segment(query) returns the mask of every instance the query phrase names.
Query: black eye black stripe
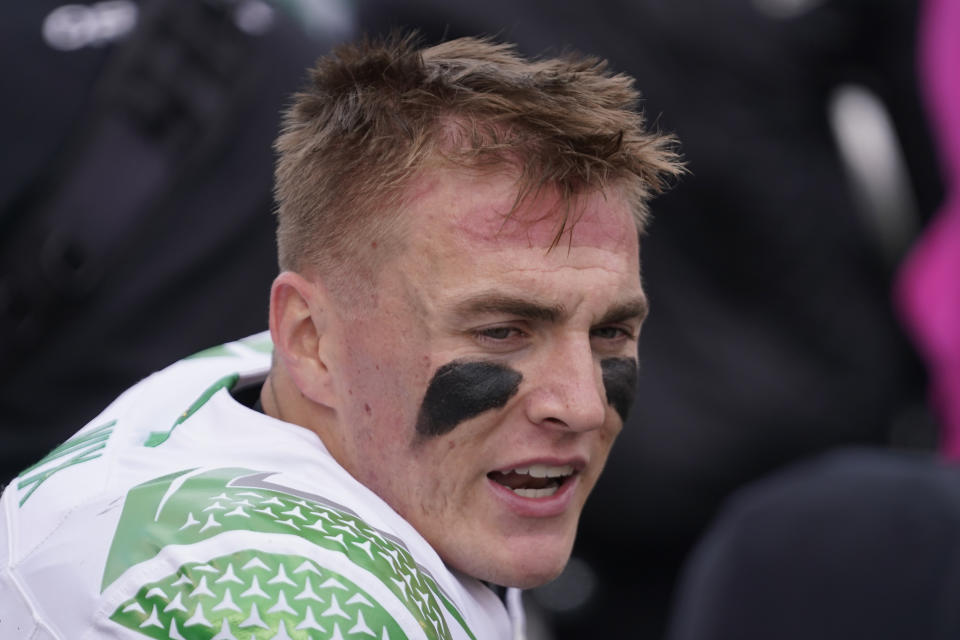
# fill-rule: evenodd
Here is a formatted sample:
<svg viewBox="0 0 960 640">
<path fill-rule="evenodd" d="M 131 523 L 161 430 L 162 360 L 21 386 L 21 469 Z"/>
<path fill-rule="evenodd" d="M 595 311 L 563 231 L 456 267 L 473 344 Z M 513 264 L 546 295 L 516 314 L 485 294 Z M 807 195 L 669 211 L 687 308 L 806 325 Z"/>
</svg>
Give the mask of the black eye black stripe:
<svg viewBox="0 0 960 640">
<path fill-rule="evenodd" d="M 625 357 L 622 358 L 609 358 L 601 361 L 602 378 L 608 402 L 617 412 L 625 423 L 635 397 L 638 375 L 637 359 Z"/>
<path fill-rule="evenodd" d="M 449 432 L 462 422 L 489 410 L 502 407 L 517 393 L 523 375 L 503 365 L 487 362 L 475 362 L 453 361 L 442 366 L 437 370 L 428 386 L 419 414 L 416 429 L 420 437 L 437 437 Z"/>
<path fill-rule="evenodd" d="M 435 373 L 428 386 L 419 412 L 416 428 L 418 436 L 422 438 L 438 437 L 450 432 L 460 423 L 492 409 L 501 408 L 518 392 L 523 375 L 504 365 L 488 362 L 453 361 L 442 366 Z M 637 381 L 637 361 L 632 358 L 609 358 L 601 361 L 602 378 L 608 402 L 625 422 L 634 399 Z"/>
</svg>

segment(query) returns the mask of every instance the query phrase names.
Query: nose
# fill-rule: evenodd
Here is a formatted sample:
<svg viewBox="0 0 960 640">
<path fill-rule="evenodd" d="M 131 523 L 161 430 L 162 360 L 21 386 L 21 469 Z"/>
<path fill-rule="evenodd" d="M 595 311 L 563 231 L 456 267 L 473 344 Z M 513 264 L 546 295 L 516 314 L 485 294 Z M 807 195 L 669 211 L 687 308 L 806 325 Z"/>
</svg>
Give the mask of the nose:
<svg viewBox="0 0 960 640">
<path fill-rule="evenodd" d="M 568 338 L 555 345 L 537 363 L 535 376 L 527 376 L 526 383 L 534 386 L 528 394 L 527 414 L 530 420 L 538 425 L 564 428 L 576 431 L 586 431 L 602 427 L 606 417 L 607 404 L 599 365 L 595 358 L 588 339 Z"/>
</svg>

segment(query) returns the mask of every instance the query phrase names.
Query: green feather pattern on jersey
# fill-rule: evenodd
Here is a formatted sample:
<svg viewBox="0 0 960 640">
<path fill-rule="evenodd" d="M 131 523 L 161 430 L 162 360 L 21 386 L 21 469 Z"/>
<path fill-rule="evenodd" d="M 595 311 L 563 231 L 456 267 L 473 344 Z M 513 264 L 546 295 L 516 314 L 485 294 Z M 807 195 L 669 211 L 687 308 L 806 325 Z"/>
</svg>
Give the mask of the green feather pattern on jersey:
<svg viewBox="0 0 960 640">
<path fill-rule="evenodd" d="M 342 575 L 322 568 L 302 556 L 268 554 L 255 551 L 242 551 L 201 563 L 189 563 L 180 567 L 175 574 L 143 586 L 136 595 L 118 608 L 110 619 L 156 640 L 209 640 L 215 637 L 222 640 L 342 640 L 365 637 L 377 640 L 398 640 L 407 638 L 393 617 L 368 594 Z"/>
<path fill-rule="evenodd" d="M 387 537 L 358 518 L 323 501 L 268 488 L 249 480 L 270 475 L 246 469 L 218 469 L 199 473 L 183 470 L 142 484 L 129 491 L 110 550 L 101 589 L 105 590 L 131 567 L 154 559 L 169 545 L 192 545 L 232 531 L 294 536 L 341 555 L 376 578 L 404 605 L 430 640 L 441 640 L 453 637 L 441 607 L 473 638 L 462 616 L 400 542 Z M 312 605 L 307 597 L 296 600 L 307 588 L 306 579 L 312 575 L 311 564 L 303 557 L 242 550 L 237 553 L 183 565 L 163 579 L 146 584 L 115 610 L 112 620 L 154 638 L 195 640 L 217 638 L 243 640 L 321 640 L 358 637 L 398 640 L 406 637 L 371 595 L 344 576 L 313 563 L 319 574 L 309 585 L 324 602 Z M 337 605 L 352 617 L 349 622 L 330 619 L 337 616 L 337 607 L 326 617 L 335 595 Z M 260 619 L 267 626 L 243 625 L 243 621 Z M 260 604 L 255 585 L 269 596 Z M 326 630 L 311 629 L 311 618 Z M 260 574 L 257 560 L 271 572 Z M 349 632 L 369 628 L 374 635 Z M 232 575 L 243 582 L 231 585 Z M 345 587 L 342 598 L 337 583 Z M 284 577 L 295 583 L 284 585 Z M 241 611 L 229 608 L 230 601 Z"/>
</svg>

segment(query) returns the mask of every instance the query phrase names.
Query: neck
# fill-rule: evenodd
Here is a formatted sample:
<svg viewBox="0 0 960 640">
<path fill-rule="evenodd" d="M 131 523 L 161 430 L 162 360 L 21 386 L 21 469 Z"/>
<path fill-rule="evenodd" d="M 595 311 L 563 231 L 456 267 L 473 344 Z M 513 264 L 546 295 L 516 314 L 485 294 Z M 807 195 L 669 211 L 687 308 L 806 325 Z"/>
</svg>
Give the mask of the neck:
<svg viewBox="0 0 960 640">
<path fill-rule="evenodd" d="M 317 435 L 331 453 L 338 450 L 337 444 L 336 413 L 332 408 L 314 402 L 302 394 L 280 365 L 275 362 L 262 387 L 260 398 L 264 413 L 276 419 L 308 429 Z"/>
</svg>

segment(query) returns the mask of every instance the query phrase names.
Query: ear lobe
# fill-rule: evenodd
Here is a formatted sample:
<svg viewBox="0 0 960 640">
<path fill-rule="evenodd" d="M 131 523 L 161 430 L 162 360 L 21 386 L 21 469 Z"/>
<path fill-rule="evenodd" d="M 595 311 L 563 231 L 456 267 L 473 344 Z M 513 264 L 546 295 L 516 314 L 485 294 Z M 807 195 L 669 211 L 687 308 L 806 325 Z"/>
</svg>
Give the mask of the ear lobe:
<svg viewBox="0 0 960 640">
<path fill-rule="evenodd" d="M 276 376 L 277 379 L 289 378 L 302 395 L 319 404 L 329 405 L 332 401 L 329 369 L 323 347 L 329 308 L 323 287 L 294 272 L 285 271 L 279 274 L 272 284 L 270 304 L 269 327 L 275 350 L 275 367 L 282 367 L 286 376 Z"/>
</svg>

